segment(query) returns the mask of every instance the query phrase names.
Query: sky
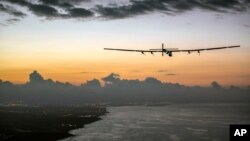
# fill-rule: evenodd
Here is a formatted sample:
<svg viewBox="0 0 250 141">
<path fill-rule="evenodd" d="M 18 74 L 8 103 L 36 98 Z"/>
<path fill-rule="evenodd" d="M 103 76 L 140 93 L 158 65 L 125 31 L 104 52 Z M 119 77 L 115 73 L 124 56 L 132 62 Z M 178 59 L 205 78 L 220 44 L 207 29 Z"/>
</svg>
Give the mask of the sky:
<svg viewBox="0 0 250 141">
<path fill-rule="evenodd" d="M 19 84 L 24 83 L 28 81 L 28 74 L 35 70 L 43 74 L 44 78 L 49 78 L 78 85 L 94 78 L 100 79 L 112 72 L 119 74 L 122 79 L 136 79 L 143 80 L 147 77 L 154 77 L 164 82 L 178 83 L 191 86 L 195 85 L 204 86 L 208 86 L 212 81 L 216 81 L 223 85 L 250 86 L 250 10 L 249 12 L 250 3 L 248 0 L 223 0 L 219 1 L 209 0 L 192 0 L 188 1 L 184 0 L 175 1 L 171 0 L 73 0 L 39 0 L 35 1 L 25 0 L 0 0 L 0 79 L 10 81 Z M 236 45 L 240 45 L 240 48 L 201 52 L 201 54 L 195 53 L 188 54 L 184 53 L 176 53 L 171 57 L 166 56 L 162 57 L 161 54 L 149 54 L 143 55 L 139 53 L 127 52 L 106 51 L 102 48 L 117 48 L 140 49 L 160 48 L 162 43 L 168 48 L 191 49 Z"/>
</svg>

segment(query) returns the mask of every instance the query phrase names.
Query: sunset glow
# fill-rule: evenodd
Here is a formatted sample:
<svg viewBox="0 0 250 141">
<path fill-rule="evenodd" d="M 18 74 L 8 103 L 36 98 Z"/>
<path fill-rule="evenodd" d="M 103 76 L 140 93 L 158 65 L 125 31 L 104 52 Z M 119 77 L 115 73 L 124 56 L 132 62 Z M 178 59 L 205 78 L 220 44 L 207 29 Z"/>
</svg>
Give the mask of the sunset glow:
<svg viewBox="0 0 250 141">
<path fill-rule="evenodd" d="M 50 78 L 57 81 L 68 82 L 78 85 L 95 78 L 100 79 L 113 72 L 119 74 L 122 79 L 138 79 L 142 80 L 148 77 L 154 77 L 165 82 L 178 83 L 188 85 L 195 85 L 208 86 L 211 82 L 215 80 L 226 86 L 232 85 L 243 86 L 248 86 L 250 83 L 250 46 L 249 10 L 245 13 L 220 13 L 198 10 L 198 9 L 174 16 L 156 13 L 122 19 L 110 20 L 92 19 L 83 21 L 75 19 L 66 20 L 62 19 L 41 19 L 31 14 L 19 22 L 7 25 L 0 26 L 0 79 L 10 81 L 18 84 L 27 82 L 29 73 L 36 70 L 42 74 L 46 79 Z M 144 49 L 160 48 L 162 43 L 165 43 L 166 48 L 190 49 L 222 46 L 235 45 L 241 45 L 241 48 L 229 49 L 214 51 L 201 52 L 201 54 L 195 53 L 188 55 L 185 53 L 175 53 L 172 58 L 158 54 L 153 55 L 149 54 L 143 55 L 136 53 L 106 51 L 102 49 L 106 47 L 115 48 Z"/>
</svg>

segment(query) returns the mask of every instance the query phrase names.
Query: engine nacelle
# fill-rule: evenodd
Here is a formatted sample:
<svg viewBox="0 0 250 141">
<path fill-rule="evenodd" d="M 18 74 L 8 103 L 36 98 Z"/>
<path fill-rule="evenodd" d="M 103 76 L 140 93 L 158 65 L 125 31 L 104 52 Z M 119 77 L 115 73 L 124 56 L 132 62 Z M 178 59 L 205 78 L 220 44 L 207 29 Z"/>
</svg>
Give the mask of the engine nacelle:
<svg viewBox="0 0 250 141">
<path fill-rule="evenodd" d="M 168 53 L 169 57 L 172 57 L 172 52 L 170 52 Z"/>
</svg>

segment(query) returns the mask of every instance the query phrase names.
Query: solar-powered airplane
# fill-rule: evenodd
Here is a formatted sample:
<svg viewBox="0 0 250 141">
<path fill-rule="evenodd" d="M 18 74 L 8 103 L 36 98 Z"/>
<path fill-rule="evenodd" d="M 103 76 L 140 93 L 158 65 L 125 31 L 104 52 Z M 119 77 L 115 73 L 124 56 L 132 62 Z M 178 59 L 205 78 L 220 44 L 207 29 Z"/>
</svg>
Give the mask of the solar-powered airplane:
<svg viewBox="0 0 250 141">
<path fill-rule="evenodd" d="M 233 48 L 240 47 L 240 45 L 230 46 L 216 47 L 210 48 L 206 48 L 192 49 L 188 49 L 180 50 L 177 48 L 164 48 L 164 44 L 162 42 L 162 48 L 158 49 L 141 50 L 125 49 L 108 48 L 104 48 L 104 50 L 108 50 L 123 51 L 137 52 L 141 52 L 142 54 L 146 53 L 150 53 L 153 54 L 157 52 L 160 52 L 164 57 L 164 53 L 168 55 L 170 57 L 174 56 L 173 55 L 173 53 L 178 52 L 187 52 L 189 54 L 192 52 L 196 52 L 200 53 L 202 51 L 216 50 L 221 49 Z"/>
</svg>

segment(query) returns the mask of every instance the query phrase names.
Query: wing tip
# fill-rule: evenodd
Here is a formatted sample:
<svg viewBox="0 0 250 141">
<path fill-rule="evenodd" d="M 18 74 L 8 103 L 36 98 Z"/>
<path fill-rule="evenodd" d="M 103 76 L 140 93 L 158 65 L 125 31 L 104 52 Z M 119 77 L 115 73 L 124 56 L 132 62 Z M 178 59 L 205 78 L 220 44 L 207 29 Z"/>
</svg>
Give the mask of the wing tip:
<svg viewBox="0 0 250 141">
<path fill-rule="evenodd" d="M 233 46 L 229 46 L 229 48 L 233 48 L 240 47 L 240 45 L 237 45 Z"/>
</svg>

